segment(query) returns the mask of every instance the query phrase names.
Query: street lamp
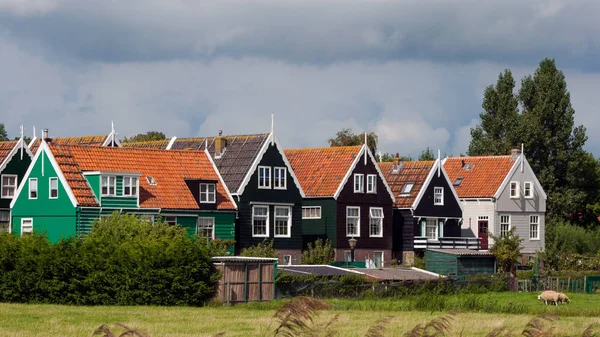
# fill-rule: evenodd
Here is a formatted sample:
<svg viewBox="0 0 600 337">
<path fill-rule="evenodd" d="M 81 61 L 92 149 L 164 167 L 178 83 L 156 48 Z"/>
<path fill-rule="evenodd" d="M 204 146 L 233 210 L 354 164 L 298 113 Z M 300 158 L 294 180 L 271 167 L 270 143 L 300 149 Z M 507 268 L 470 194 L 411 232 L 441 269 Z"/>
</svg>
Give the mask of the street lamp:
<svg viewBox="0 0 600 337">
<path fill-rule="evenodd" d="M 357 241 L 354 237 L 351 237 L 348 241 L 351 251 L 351 262 L 354 262 L 355 258 L 355 253 L 354 253 Z"/>
</svg>

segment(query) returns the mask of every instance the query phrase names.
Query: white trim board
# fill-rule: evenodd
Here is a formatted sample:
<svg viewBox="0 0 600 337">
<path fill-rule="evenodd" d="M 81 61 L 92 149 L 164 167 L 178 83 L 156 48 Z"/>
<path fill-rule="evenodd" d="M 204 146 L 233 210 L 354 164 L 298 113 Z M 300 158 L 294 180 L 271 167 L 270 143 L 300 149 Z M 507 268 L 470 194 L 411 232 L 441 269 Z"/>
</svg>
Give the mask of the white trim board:
<svg viewBox="0 0 600 337">
<path fill-rule="evenodd" d="M 27 145 L 22 138 L 15 144 L 15 145 L 4 160 L 0 165 L 0 172 L 2 172 L 15 155 L 22 149 L 28 154 L 30 158 L 33 158 L 34 156 L 31 152 Z"/>
<path fill-rule="evenodd" d="M 226 192 L 228 197 L 233 204 L 236 211 L 238 208 L 237 204 L 235 201 L 226 184 L 225 184 L 223 179 L 209 152 L 206 148 L 204 152 L 211 164 L 213 169 L 216 173 L 218 177 L 219 183 L 221 183 L 224 188 Z M 215 204 L 216 202 L 216 195 L 215 197 Z M 216 186 L 215 188 L 215 194 L 216 192 Z M 218 203 L 216 206 L 218 207 Z"/>
<path fill-rule="evenodd" d="M 497 199 L 499 198 L 502 192 L 509 182 L 511 178 L 517 170 L 522 161 L 526 165 L 527 169 L 532 175 L 534 184 L 542 197 L 547 201 L 547 196 L 536 175 L 533 171 L 524 154 L 521 154 L 515 161 L 513 165 L 508 173 L 505 177 L 502 183 L 497 190 L 493 197 Z"/>
<path fill-rule="evenodd" d="M 450 180 L 448 175 L 443 165 L 444 161 L 443 162 L 439 157 L 435 162 L 430 171 L 426 179 L 423 183 L 419 192 L 412 205 L 411 204 L 411 209 L 416 209 L 422 198 L 433 177 L 439 168 L 440 172 L 444 177 L 462 213 L 464 211 L 461 203 L 461 199 L 458 196 L 451 181 Z"/>
</svg>

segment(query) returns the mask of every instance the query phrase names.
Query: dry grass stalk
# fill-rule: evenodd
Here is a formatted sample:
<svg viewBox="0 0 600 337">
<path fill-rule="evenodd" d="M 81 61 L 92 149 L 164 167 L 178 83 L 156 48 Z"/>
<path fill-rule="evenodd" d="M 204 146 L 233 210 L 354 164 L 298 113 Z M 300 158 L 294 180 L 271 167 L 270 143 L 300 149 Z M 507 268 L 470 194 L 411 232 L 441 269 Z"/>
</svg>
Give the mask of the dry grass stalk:
<svg viewBox="0 0 600 337">
<path fill-rule="evenodd" d="M 487 337 L 509 337 L 513 335 L 507 330 L 505 326 L 504 326 L 493 329 L 490 333 L 488 333 Z"/>
<path fill-rule="evenodd" d="M 278 310 L 273 317 L 278 325 L 274 332 L 274 336 L 292 337 L 303 336 L 317 336 L 321 333 L 326 333 L 327 336 L 331 336 L 332 332 L 324 330 L 329 327 L 337 318 L 337 316 L 333 317 L 324 327 L 314 326 L 314 318 L 319 310 L 323 310 L 327 309 L 331 306 L 326 302 L 307 297 L 296 297 Z"/>
<path fill-rule="evenodd" d="M 582 334 L 582 337 L 591 337 L 600 336 L 600 331 L 596 331 L 599 330 L 600 330 L 600 324 L 596 323 L 592 323 L 594 324 L 591 324 L 586 328 Z"/>
<path fill-rule="evenodd" d="M 420 324 L 416 326 L 411 330 L 404 335 L 407 337 L 439 337 L 446 336 L 446 333 L 448 333 L 455 316 L 460 312 L 457 311 L 451 311 L 444 315 L 436 318 L 430 321 L 424 325 Z"/>
<path fill-rule="evenodd" d="M 367 332 L 366 337 L 384 337 L 387 330 L 388 329 L 384 326 L 387 324 L 395 317 L 391 316 L 389 316 L 381 318 L 375 322 L 375 324 L 370 327 Z"/>
<path fill-rule="evenodd" d="M 92 336 L 111 337 L 150 337 L 150 335 L 139 331 L 134 330 L 120 323 L 115 323 L 115 326 L 121 328 L 125 331 L 118 335 L 112 332 L 109 326 L 103 324 L 93 332 Z"/>
<path fill-rule="evenodd" d="M 526 326 L 522 333 L 523 336 L 530 337 L 534 337 L 553 336 L 553 332 L 554 328 L 553 327 L 547 328 L 549 329 L 544 329 L 545 322 L 549 322 L 557 320 L 560 318 L 556 315 L 548 314 L 542 314 L 533 318 Z"/>
</svg>

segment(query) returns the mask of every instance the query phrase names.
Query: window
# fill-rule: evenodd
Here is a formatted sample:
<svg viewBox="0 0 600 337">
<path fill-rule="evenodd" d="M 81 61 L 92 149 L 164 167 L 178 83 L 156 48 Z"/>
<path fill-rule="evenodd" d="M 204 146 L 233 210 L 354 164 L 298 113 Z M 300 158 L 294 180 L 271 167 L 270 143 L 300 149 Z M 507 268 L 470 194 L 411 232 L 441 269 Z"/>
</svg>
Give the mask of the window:
<svg viewBox="0 0 600 337">
<path fill-rule="evenodd" d="M 462 182 L 464 178 L 463 177 L 459 177 L 454 181 L 453 186 L 459 186 Z"/>
<path fill-rule="evenodd" d="M 27 235 L 31 235 L 33 232 L 33 219 L 29 218 L 23 218 L 21 221 L 21 236 Z"/>
<path fill-rule="evenodd" d="M 116 177 L 112 176 L 103 176 L 101 179 L 101 196 L 115 196 L 116 186 Z"/>
<path fill-rule="evenodd" d="M 434 187 L 434 205 L 444 205 L 444 191 L 443 187 Z"/>
<path fill-rule="evenodd" d="M 274 237 L 291 237 L 291 208 L 286 206 L 285 207 L 279 206 L 275 206 L 275 232 Z"/>
<path fill-rule="evenodd" d="M 274 170 L 274 176 L 273 181 L 274 185 L 274 189 L 286 189 L 287 185 L 286 180 L 287 169 L 284 167 L 275 167 Z"/>
<path fill-rule="evenodd" d="M 253 237 L 268 237 L 269 235 L 268 226 L 268 222 L 269 210 L 268 206 L 253 206 L 252 224 L 253 228 Z"/>
<path fill-rule="evenodd" d="M 215 184 L 204 183 L 200 183 L 200 202 L 203 203 L 215 203 L 216 195 L 215 188 Z"/>
<path fill-rule="evenodd" d="M 358 207 L 347 207 L 347 215 L 346 222 L 347 236 L 360 236 L 360 208 Z"/>
<path fill-rule="evenodd" d="M 362 174 L 354 174 L 354 193 L 363 193 L 364 191 L 364 175 Z"/>
<path fill-rule="evenodd" d="M 158 184 L 156 183 L 155 179 L 151 176 L 147 176 L 146 179 L 148 183 L 150 186 L 154 186 Z"/>
<path fill-rule="evenodd" d="M 500 236 L 507 236 L 510 231 L 511 224 L 510 223 L 510 215 L 501 215 L 500 218 Z"/>
<path fill-rule="evenodd" d="M 306 206 L 308 207 L 303 207 L 303 214 L 302 218 L 305 219 L 320 219 L 321 217 L 321 206 Z"/>
<path fill-rule="evenodd" d="M 29 178 L 29 199 L 37 199 L 38 195 L 38 189 L 37 178 Z"/>
<path fill-rule="evenodd" d="M 525 182 L 524 185 L 524 197 L 527 198 L 533 198 L 533 187 L 532 182 Z"/>
<path fill-rule="evenodd" d="M 138 194 L 138 178 L 136 177 L 123 177 L 123 195 L 126 196 L 137 196 Z"/>
<path fill-rule="evenodd" d="M 369 232 L 371 237 L 382 237 L 383 235 L 383 220 L 384 216 L 382 208 L 370 208 L 370 228 Z"/>
<path fill-rule="evenodd" d="M 400 195 L 401 196 L 409 196 L 410 192 L 411 192 L 414 185 L 414 182 L 407 182 L 403 187 L 401 192 Z"/>
<path fill-rule="evenodd" d="M 535 215 L 531 215 L 533 216 L 530 216 L 530 239 L 535 240 L 539 240 L 539 216 Z"/>
<path fill-rule="evenodd" d="M 58 178 L 54 177 L 50 178 L 49 179 L 49 197 L 50 199 L 54 199 L 58 198 Z"/>
<path fill-rule="evenodd" d="M 178 225 L 177 224 L 177 217 L 175 216 L 165 216 L 164 218 L 164 222 L 172 226 Z"/>
<path fill-rule="evenodd" d="M 374 252 L 374 264 L 375 268 L 383 268 L 384 262 L 384 253 L 382 252 Z"/>
<path fill-rule="evenodd" d="M 510 182 L 510 198 L 519 198 L 519 186 L 518 182 Z"/>
<path fill-rule="evenodd" d="M 10 228 L 10 211 L 6 210 L 7 211 L 2 210 L 1 212 L 0 210 L 0 232 L 8 232 Z"/>
<path fill-rule="evenodd" d="M 438 227 L 437 220 L 435 219 L 426 219 L 426 235 L 427 239 L 436 240 L 438 239 Z"/>
<path fill-rule="evenodd" d="M 138 217 L 142 220 L 147 222 L 154 223 L 154 215 L 150 214 L 139 214 Z"/>
<path fill-rule="evenodd" d="M 369 175 L 367 175 L 367 193 L 376 193 L 377 191 L 377 175 L 371 174 Z"/>
<path fill-rule="evenodd" d="M 283 257 L 284 263 L 282 264 L 287 265 L 291 265 L 292 263 L 292 256 L 290 255 L 284 255 Z"/>
<path fill-rule="evenodd" d="M 2 193 L 1 197 L 10 199 L 14 197 L 15 192 L 17 185 L 17 175 L 11 175 L 5 174 L 7 175 L 2 175 L 1 178 L 2 188 L 1 186 Z"/>
<path fill-rule="evenodd" d="M 210 240 L 214 239 L 214 218 L 210 217 L 200 217 L 199 219 L 198 217 L 197 228 L 197 234 L 202 237 L 206 238 Z"/>
<path fill-rule="evenodd" d="M 352 258 L 351 253 L 351 251 L 344 251 L 344 261 L 347 262 L 351 262 Z"/>
<path fill-rule="evenodd" d="M 259 188 L 270 189 L 271 187 L 271 167 L 261 166 L 259 166 Z"/>
</svg>

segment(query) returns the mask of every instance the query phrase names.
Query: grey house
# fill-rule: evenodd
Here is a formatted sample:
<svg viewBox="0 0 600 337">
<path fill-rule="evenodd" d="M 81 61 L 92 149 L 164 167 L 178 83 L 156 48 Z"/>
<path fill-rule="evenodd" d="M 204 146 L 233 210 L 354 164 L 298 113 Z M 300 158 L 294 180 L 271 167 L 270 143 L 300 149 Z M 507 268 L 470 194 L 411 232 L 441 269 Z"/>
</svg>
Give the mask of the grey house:
<svg viewBox="0 0 600 337">
<path fill-rule="evenodd" d="M 523 153 L 519 150 L 513 150 L 511 155 L 501 156 L 457 157 L 450 157 L 445 159 L 444 166 L 462 203 L 463 213 L 463 222 L 461 227 L 463 231 L 480 238 L 482 250 L 493 244 L 492 238 L 488 238 L 487 232 L 497 235 L 503 235 L 513 228 L 518 236 L 523 239 L 521 254 L 524 262 L 533 257 L 536 251 L 543 251 L 545 246 L 545 217 L 547 196 Z"/>
</svg>

